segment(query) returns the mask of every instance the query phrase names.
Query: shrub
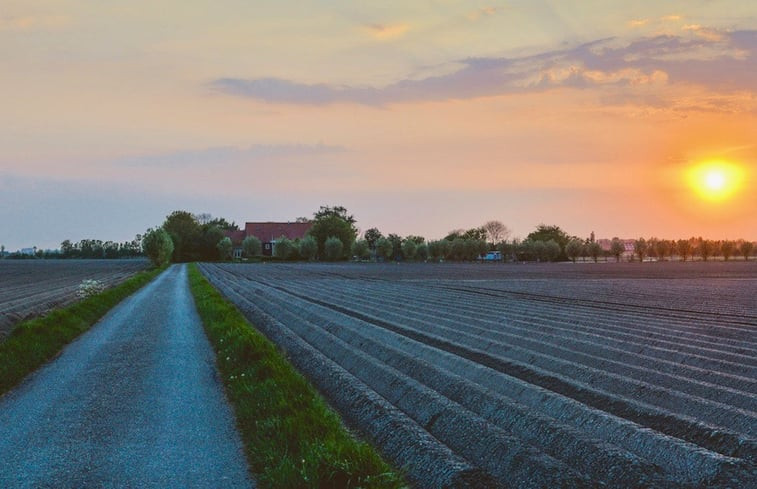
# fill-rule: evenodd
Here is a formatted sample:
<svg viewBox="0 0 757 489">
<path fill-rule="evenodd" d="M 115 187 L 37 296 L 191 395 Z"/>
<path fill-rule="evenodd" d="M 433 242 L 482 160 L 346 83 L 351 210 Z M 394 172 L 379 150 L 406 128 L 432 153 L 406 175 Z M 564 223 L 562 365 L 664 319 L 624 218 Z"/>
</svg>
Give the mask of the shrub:
<svg viewBox="0 0 757 489">
<path fill-rule="evenodd" d="M 243 241 L 242 245 L 245 256 L 249 258 L 262 255 L 262 243 L 257 237 L 253 236 L 247 236 Z"/>
<path fill-rule="evenodd" d="M 174 248 L 173 242 L 169 234 L 164 229 L 160 228 L 156 230 L 151 230 L 146 233 L 142 242 L 142 247 L 146 256 L 151 260 L 154 265 L 159 267 L 164 265 L 170 261 Z"/>
<path fill-rule="evenodd" d="M 310 261 L 314 259 L 317 253 L 318 249 L 317 242 L 314 237 L 310 236 L 306 236 L 300 241 L 299 246 L 299 254 L 302 259 Z"/>
<path fill-rule="evenodd" d="M 329 261 L 335 261 L 340 259 L 343 255 L 343 251 L 344 247 L 342 241 L 336 237 L 332 236 L 327 238 L 324 244 L 324 251 L 325 259 Z"/>
<path fill-rule="evenodd" d="M 351 251 L 352 255 L 358 259 L 363 260 L 370 258 L 370 251 L 368 243 L 366 240 L 357 240 L 352 244 Z"/>
<path fill-rule="evenodd" d="M 294 243 L 287 238 L 282 236 L 275 241 L 273 253 L 274 256 L 283 260 L 287 260 L 292 258 L 295 251 Z"/>
<path fill-rule="evenodd" d="M 216 248 L 218 249 L 219 257 L 222 261 L 231 259 L 233 249 L 233 245 L 231 240 L 229 237 L 225 237 L 217 242 Z"/>
</svg>

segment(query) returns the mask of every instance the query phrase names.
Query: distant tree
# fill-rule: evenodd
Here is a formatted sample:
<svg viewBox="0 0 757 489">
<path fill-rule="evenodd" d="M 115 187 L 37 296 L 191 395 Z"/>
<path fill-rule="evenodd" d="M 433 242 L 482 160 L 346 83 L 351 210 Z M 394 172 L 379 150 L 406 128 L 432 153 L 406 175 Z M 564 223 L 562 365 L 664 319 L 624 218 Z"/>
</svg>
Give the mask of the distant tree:
<svg viewBox="0 0 757 489">
<path fill-rule="evenodd" d="M 383 235 L 378 229 L 374 227 L 367 230 L 364 234 L 364 238 L 368 245 L 371 250 L 375 250 L 377 240 L 383 237 Z"/>
<path fill-rule="evenodd" d="M 538 244 L 536 249 L 541 249 L 544 251 L 541 251 L 543 260 L 553 262 L 558 260 L 561 254 L 561 250 L 559 244 L 553 240 L 549 240 L 545 242 L 539 242 L 544 244 L 542 249 Z"/>
<path fill-rule="evenodd" d="M 690 240 L 683 239 L 679 239 L 676 243 L 676 249 L 678 254 L 684 263 L 691 254 L 691 250 L 692 248 Z"/>
<path fill-rule="evenodd" d="M 655 247 L 656 254 L 659 260 L 664 260 L 671 255 L 671 241 L 664 239 L 656 240 Z"/>
<path fill-rule="evenodd" d="M 465 257 L 465 240 L 459 237 L 454 239 L 453 239 L 449 247 L 447 258 L 456 261 L 462 261 Z"/>
<path fill-rule="evenodd" d="M 439 259 L 443 257 L 443 252 L 442 254 L 441 248 L 440 241 L 430 241 L 427 248 L 429 257 L 434 261 L 439 261 Z"/>
<path fill-rule="evenodd" d="M 483 226 L 479 227 L 466 230 L 461 237 L 464 239 L 473 240 L 477 240 L 486 241 L 487 233 Z"/>
<path fill-rule="evenodd" d="M 228 237 L 224 237 L 219 240 L 216 246 L 220 260 L 225 261 L 231 259 L 233 248 L 232 240 Z"/>
<path fill-rule="evenodd" d="M 699 255 L 703 261 L 707 261 L 714 254 L 715 250 L 715 244 L 713 241 L 705 239 L 700 237 L 697 241 L 696 251 Z"/>
<path fill-rule="evenodd" d="M 412 241 L 417 245 L 421 245 L 419 244 L 425 243 L 425 238 L 421 236 L 415 235 L 409 235 L 404 239 L 407 240 Z"/>
<path fill-rule="evenodd" d="M 315 239 L 311 236 L 306 236 L 300 240 L 299 245 L 299 254 L 301 258 L 308 261 L 312 261 L 316 257 L 318 249 L 317 243 Z"/>
<path fill-rule="evenodd" d="M 611 241 L 610 249 L 610 253 L 616 258 L 616 262 L 619 262 L 622 254 L 625 252 L 625 245 L 618 237 L 613 237 Z"/>
<path fill-rule="evenodd" d="M 292 259 L 295 251 L 295 246 L 293 241 L 284 236 L 281 236 L 275 240 L 275 243 L 273 249 L 273 255 L 278 258 L 282 260 L 287 260 Z"/>
<path fill-rule="evenodd" d="M 239 231 L 239 227 L 234 221 L 230 222 L 223 218 L 214 218 L 201 225 L 211 226 L 215 226 L 223 231 Z"/>
<path fill-rule="evenodd" d="M 489 243 L 495 245 L 508 238 L 510 234 L 510 231 L 501 221 L 495 220 L 490 220 L 483 225 Z"/>
<path fill-rule="evenodd" d="M 346 209 L 342 206 L 326 207 L 322 206 L 314 215 L 313 225 L 307 233 L 314 238 L 318 244 L 319 255 L 325 256 L 325 241 L 330 237 L 334 237 L 342 241 L 342 253 L 348 253 L 358 233 L 353 216 L 348 214 Z"/>
<path fill-rule="evenodd" d="M 199 234 L 192 246 L 194 250 L 193 255 L 195 259 L 206 261 L 213 261 L 219 258 L 218 251 L 218 244 L 224 237 L 224 232 L 218 227 L 210 222 L 201 226 Z"/>
<path fill-rule="evenodd" d="M 587 249 L 588 255 L 592 258 L 595 263 L 597 263 L 599 257 L 603 251 L 601 245 L 596 241 L 591 240 L 586 247 Z"/>
<path fill-rule="evenodd" d="M 429 248 L 428 244 L 424 243 L 422 243 L 417 245 L 416 254 L 416 258 L 420 261 L 424 261 L 424 262 L 428 259 L 429 255 Z"/>
<path fill-rule="evenodd" d="M 503 255 L 503 260 L 508 261 L 515 259 L 515 252 L 518 244 L 514 241 L 509 243 L 506 239 L 497 244 L 497 250 Z"/>
<path fill-rule="evenodd" d="M 297 217 L 295 220 L 296 223 L 306 223 L 310 222 L 310 219 L 306 217 Z"/>
<path fill-rule="evenodd" d="M 537 226 L 536 230 L 529 234 L 526 239 L 534 242 L 539 241 L 545 242 L 553 239 L 561 248 L 561 254 L 560 259 L 566 259 L 567 257 L 564 251 L 567 244 L 570 239 L 570 236 L 558 226 L 554 225 L 549 225 L 541 224 Z"/>
<path fill-rule="evenodd" d="M 575 239 L 570 239 L 566 245 L 565 250 L 566 254 L 571 261 L 575 263 L 578 256 L 582 254 L 583 247 L 584 245 L 582 241 L 574 238 Z"/>
<path fill-rule="evenodd" d="M 200 225 L 192 214 L 186 211 L 173 211 L 166 219 L 162 227 L 170 236 L 174 244 L 173 257 L 173 262 L 183 262 L 197 260 L 199 253 L 199 239 L 202 233 Z"/>
<path fill-rule="evenodd" d="M 67 239 L 62 242 L 60 247 L 62 255 L 65 258 L 69 258 L 73 256 L 74 247 L 71 241 Z"/>
<path fill-rule="evenodd" d="M 250 258 L 255 257 L 262 255 L 262 245 L 261 240 L 254 236 L 248 236 L 243 240 L 242 245 L 243 251 L 246 257 Z"/>
<path fill-rule="evenodd" d="M 352 245 L 351 252 L 353 257 L 362 260 L 369 259 L 371 252 L 367 240 L 363 239 L 364 240 L 356 240 Z"/>
<path fill-rule="evenodd" d="M 728 261 L 732 257 L 735 252 L 736 248 L 736 242 L 728 240 L 723 240 L 720 245 L 720 250 L 723 257 L 724 261 Z"/>
<path fill-rule="evenodd" d="M 162 266 L 170 261 L 173 251 L 173 242 L 169 234 L 161 228 L 154 230 L 148 230 L 143 237 L 142 248 L 147 256 L 155 266 Z"/>
<path fill-rule="evenodd" d="M 393 251 L 393 246 L 391 240 L 390 242 L 388 238 L 382 237 L 377 239 L 375 248 L 377 259 L 391 259 Z"/>
<path fill-rule="evenodd" d="M 402 253 L 403 257 L 407 260 L 413 260 L 416 254 L 417 249 L 417 245 L 414 240 L 409 239 L 405 239 L 402 243 L 401 247 L 402 249 Z"/>
<path fill-rule="evenodd" d="M 398 234 L 391 233 L 386 237 L 392 245 L 392 258 L 396 260 L 400 259 L 402 256 L 402 239 Z"/>
<path fill-rule="evenodd" d="M 544 262 L 551 261 L 551 257 L 549 252 L 547 248 L 547 242 L 542 240 L 527 240 L 530 245 L 533 255 L 536 260 L 540 262 Z M 554 240 L 549 240 L 550 242 L 554 242 Z"/>
<path fill-rule="evenodd" d="M 455 229 L 450 231 L 445 237 L 444 240 L 450 241 L 454 241 L 454 239 L 458 238 L 462 238 L 466 231 L 465 229 L 459 228 L 460 229 Z"/>
<path fill-rule="evenodd" d="M 634 241 L 634 253 L 638 256 L 639 262 L 643 262 L 646 255 L 647 249 L 647 244 L 646 240 L 642 237 L 641 237 Z"/>
<path fill-rule="evenodd" d="M 747 241 L 745 240 L 740 244 L 739 249 L 740 253 L 744 256 L 745 261 L 749 261 L 749 257 L 752 253 L 755 247 L 753 242 Z"/>
<path fill-rule="evenodd" d="M 335 236 L 332 236 L 327 238 L 324 244 L 324 255 L 327 261 L 337 261 L 343 257 L 343 243 L 341 239 Z"/>
<path fill-rule="evenodd" d="M 5 245 L 0 245 L 0 259 L 6 258 L 5 257 Z"/>
</svg>

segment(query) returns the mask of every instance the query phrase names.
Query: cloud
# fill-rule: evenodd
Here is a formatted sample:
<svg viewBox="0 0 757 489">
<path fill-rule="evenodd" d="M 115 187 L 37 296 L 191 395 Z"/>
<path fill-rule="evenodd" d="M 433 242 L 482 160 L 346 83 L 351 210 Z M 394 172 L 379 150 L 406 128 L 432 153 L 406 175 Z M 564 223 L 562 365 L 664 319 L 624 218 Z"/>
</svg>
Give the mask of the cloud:
<svg viewBox="0 0 757 489">
<path fill-rule="evenodd" d="M 372 24 L 368 24 L 364 26 L 369 35 L 374 38 L 380 40 L 389 40 L 398 38 L 404 36 L 410 27 L 408 24 L 402 23 L 387 25 L 374 23 Z"/>
<path fill-rule="evenodd" d="M 757 83 L 757 70 L 753 69 L 757 47 L 757 31 L 717 32 L 717 36 L 702 34 L 703 28 L 690 26 L 684 33 L 694 33 L 690 36 L 659 36 L 642 38 L 629 42 L 621 42 L 616 38 L 602 39 L 567 49 L 548 51 L 529 56 L 505 58 L 469 58 L 457 61 L 459 68 L 452 72 L 420 79 L 406 79 L 381 87 L 316 84 L 305 84 L 277 78 L 244 79 L 236 78 L 221 78 L 210 83 L 213 89 L 230 95 L 254 98 L 268 102 L 313 105 L 352 103 L 377 106 L 408 102 L 460 99 L 539 91 L 560 87 L 589 88 L 599 86 L 619 86 L 660 85 L 681 83 L 705 86 L 711 89 L 753 91 Z"/>
<path fill-rule="evenodd" d="M 628 25 L 633 28 L 637 27 L 641 27 L 647 25 L 649 21 L 649 19 L 640 19 L 636 20 L 632 20 L 628 22 Z"/>
<path fill-rule="evenodd" d="M 471 12 L 467 15 L 467 18 L 472 21 L 477 21 L 481 19 L 494 16 L 497 12 L 497 8 L 491 6 L 487 7 L 483 7 L 475 10 Z"/>
<path fill-rule="evenodd" d="M 66 16 L 7 16 L 5 17 L 0 17 L 0 31 L 26 31 L 36 29 L 49 29 L 58 28 L 66 25 L 70 22 L 70 18 Z"/>
<path fill-rule="evenodd" d="M 241 163 L 262 162 L 285 158 L 325 155 L 344 152 L 347 148 L 319 143 L 314 145 L 296 144 L 272 145 L 253 145 L 247 148 L 239 148 L 230 146 L 214 147 L 195 150 L 143 155 L 120 158 L 111 161 L 110 165 L 118 167 L 182 168 L 187 169 L 202 167 L 234 166 Z"/>
</svg>

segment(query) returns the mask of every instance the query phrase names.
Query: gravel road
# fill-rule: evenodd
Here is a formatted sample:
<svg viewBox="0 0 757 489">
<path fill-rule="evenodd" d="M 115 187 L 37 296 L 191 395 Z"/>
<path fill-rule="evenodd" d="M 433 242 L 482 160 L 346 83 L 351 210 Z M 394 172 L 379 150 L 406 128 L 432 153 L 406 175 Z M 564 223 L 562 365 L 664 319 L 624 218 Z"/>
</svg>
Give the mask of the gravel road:
<svg viewBox="0 0 757 489">
<path fill-rule="evenodd" d="M 0 398 L 0 487 L 26 488 L 121 487 L 241 488 L 255 486 L 249 475 L 240 438 L 235 428 L 232 410 L 225 399 L 214 362 L 213 352 L 205 336 L 188 287 L 185 265 L 174 265 L 153 282 L 115 308 L 98 324 L 66 348 L 60 356 L 28 378 L 22 385 Z"/>
</svg>

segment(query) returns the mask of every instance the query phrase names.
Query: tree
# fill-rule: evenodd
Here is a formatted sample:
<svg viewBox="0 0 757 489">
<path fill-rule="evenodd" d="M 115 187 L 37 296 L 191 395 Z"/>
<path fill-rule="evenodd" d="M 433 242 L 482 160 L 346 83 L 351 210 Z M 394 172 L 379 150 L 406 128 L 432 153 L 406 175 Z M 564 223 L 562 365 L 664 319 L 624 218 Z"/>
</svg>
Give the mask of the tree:
<svg viewBox="0 0 757 489">
<path fill-rule="evenodd" d="M 751 254 L 754 249 L 754 243 L 753 243 L 749 241 L 743 241 L 740 246 L 739 249 L 740 253 L 744 256 L 745 261 L 748 261 Z"/>
<path fill-rule="evenodd" d="M 403 256 L 407 260 L 412 260 L 415 256 L 417 251 L 417 247 L 416 242 L 410 239 L 405 239 L 402 243 L 401 247 Z"/>
<path fill-rule="evenodd" d="M 343 243 L 341 239 L 335 236 L 332 236 L 327 238 L 324 244 L 324 255 L 327 261 L 334 261 L 338 260 L 343 257 Z"/>
<path fill-rule="evenodd" d="M 545 242 L 553 239 L 561 248 L 561 259 L 565 259 L 568 257 L 564 255 L 565 247 L 570 239 L 567 233 L 562 230 L 559 226 L 541 224 L 537 226 L 536 231 L 531 232 L 526 239 L 534 242 L 539 241 Z"/>
<path fill-rule="evenodd" d="M 367 240 L 356 240 L 352 245 L 351 252 L 354 257 L 360 260 L 370 259 L 370 254 L 371 252 Z"/>
<path fill-rule="evenodd" d="M 539 248 L 543 256 L 542 257 L 543 260 L 553 262 L 558 260 L 561 254 L 561 250 L 559 244 L 553 240 L 549 240 L 545 242 L 537 242 L 539 243 L 543 243 L 543 248 L 537 245 L 537 248 Z"/>
<path fill-rule="evenodd" d="M 625 251 L 625 244 L 617 237 L 613 237 L 611 241 L 610 250 L 611 255 L 615 256 L 617 262 L 619 262 L 621 256 Z"/>
<path fill-rule="evenodd" d="M 197 241 L 192 244 L 195 249 L 194 255 L 195 259 L 206 261 L 212 261 L 218 259 L 218 243 L 225 237 L 223 232 L 220 228 L 213 224 L 206 224 L 201 226 L 200 227 L 200 232 L 197 238 Z"/>
<path fill-rule="evenodd" d="M 385 259 L 389 259 L 392 257 L 393 247 L 392 242 L 388 238 L 382 237 L 377 239 L 375 249 L 377 258 Z"/>
<path fill-rule="evenodd" d="M 566 254 L 570 260 L 574 263 L 576 262 L 576 258 L 581 255 L 583 250 L 583 246 L 584 246 L 582 241 L 574 238 L 568 241 L 566 245 L 565 250 Z"/>
<path fill-rule="evenodd" d="M 550 254 L 548 253 L 547 246 L 546 242 L 542 240 L 526 240 L 530 243 L 530 247 L 533 255 L 536 260 L 542 262 L 550 261 Z M 554 242 L 554 240 L 550 240 L 550 242 Z"/>
<path fill-rule="evenodd" d="M 216 246 L 219 256 L 220 260 L 224 261 L 231 259 L 233 248 L 232 240 L 228 237 L 224 237 L 220 240 L 219 240 Z"/>
<path fill-rule="evenodd" d="M 725 262 L 728 261 L 733 255 L 736 249 L 736 243 L 732 241 L 728 240 L 724 240 L 720 246 L 720 250 Z"/>
<path fill-rule="evenodd" d="M 646 240 L 642 237 L 641 237 L 634 241 L 634 253 L 638 256 L 639 262 L 643 262 L 645 255 L 647 251 L 647 244 Z"/>
<path fill-rule="evenodd" d="M 283 260 L 287 260 L 291 259 L 295 251 L 295 246 L 293 241 L 281 235 L 275 242 L 273 252 L 274 256 Z"/>
<path fill-rule="evenodd" d="M 62 255 L 65 258 L 73 257 L 74 247 L 70 240 L 66 239 L 61 243 L 61 247 L 60 247 Z"/>
<path fill-rule="evenodd" d="M 299 253 L 301 258 L 308 261 L 312 261 L 316 257 L 318 250 L 318 246 L 316 240 L 311 236 L 305 236 L 299 243 Z"/>
<path fill-rule="evenodd" d="M 598 242 L 591 240 L 587 246 L 588 255 L 592 258 L 595 263 L 599 262 L 598 261 L 598 257 L 602 254 L 602 247 Z"/>
<path fill-rule="evenodd" d="M 416 254 L 417 259 L 424 262 L 428 259 L 429 253 L 429 247 L 426 243 L 422 243 L 417 245 Z"/>
<path fill-rule="evenodd" d="M 458 237 L 453 240 L 449 246 L 447 257 L 450 259 L 457 261 L 462 261 L 465 257 L 465 239 Z"/>
<path fill-rule="evenodd" d="M 428 243 L 427 251 L 430 258 L 435 261 L 439 261 L 443 254 L 441 250 L 441 241 L 432 241 Z"/>
<path fill-rule="evenodd" d="M 338 239 L 342 242 L 342 253 L 348 253 L 358 233 L 354 224 L 355 220 L 353 216 L 347 214 L 346 208 L 340 206 L 328 207 L 322 206 L 314 215 L 313 225 L 308 232 L 308 235 L 313 236 L 318 244 L 319 255 L 325 256 L 325 241 L 330 237 L 334 237 Z"/>
<path fill-rule="evenodd" d="M 250 258 L 262 255 L 262 243 L 257 237 L 253 236 L 248 236 L 243 240 L 242 245 L 243 251 L 246 257 Z"/>
<path fill-rule="evenodd" d="M 173 262 L 179 262 L 192 261 L 198 259 L 198 242 L 202 232 L 199 224 L 191 213 L 184 211 L 173 211 L 166 219 L 162 227 L 170 236 L 173 242 L 174 247 L 173 252 Z"/>
<path fill-rule="evenodd" d="M 660 239 L 655 243 L 656 252 L 658 259 L 663 260 L 671 254 L 671 243 L 666 239 Z"/>
<path fill-rule="evenodd" d="M 483 225 L 489 243 L 496 245 L 499 242 L 508 238 L 511 232 L 502 222 L 495 220 L 490 220 Z"/>
<path fill-rule="evenodd" d="M 392 245 L 392 253 L 391 257 L 396 260 L 399 260 L 402 256 L 402 237 L 394 233 L 390 233 L 387 238 Z"/>
<path fill-rule="evenodd" d="M 364 234 L 364 238 L 368 245 L 371 250 L 375 250 L 377 240 L 383 237 L 383 235 L 378 229 L 374 227 L 367 230 Z"/>
<path fill-rule="evenodd" d="M 676 249 L 678 254 L 684 262 L 686 261 L 688 256 L 690 256 L 691 252 L 691 241 L 684 239 L 679 239 L 676 243 Z"/>
<path fill-rule="evenodd" d="M 143 236 L 142 247 L 146 255 L 152 262 L 156 266 L 162 266 L 170 261 L 173 251 L 173 242 L 169 234 L 161 228 L 154 230 L 150 230 Z"/>
<path fill-rule="evenodd" d="M 703 261 L 708 261 L 709 258 L 714 254 L 715 250 L 714 242 L 700 237 L 697 241 L 697 253 L 699 254 Z"/>
</svg>

